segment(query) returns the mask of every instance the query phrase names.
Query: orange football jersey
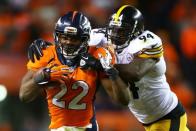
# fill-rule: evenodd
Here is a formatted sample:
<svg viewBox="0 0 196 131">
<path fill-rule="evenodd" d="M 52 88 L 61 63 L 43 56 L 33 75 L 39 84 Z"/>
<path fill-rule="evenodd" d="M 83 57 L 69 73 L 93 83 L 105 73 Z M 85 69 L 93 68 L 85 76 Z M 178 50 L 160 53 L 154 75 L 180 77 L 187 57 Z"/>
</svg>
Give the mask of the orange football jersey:
<svg viewBox="0 0 196 131">
<path fill-rule="evenodd" d="M 92 70 L 83 70 L 79 67 L 76 67 L 72 73 L 68 75 L 67 74 L 67 78 L 63 77 L 63 83 L 59 84 L 59 86 L 55 87 L 53 87 L 45 88 L 47 94 L 47 98 L 49 113 L 50 113 L 51 121 L 49 128 L 53 129 L 58 128 L 62 126 L 72 126 L 81 127 L 86 126 L 91 123 L 90 122 L 91 119 L 94 115 L 94 99 L 96 91 L 96 85 L 98 81 L 99 78 L 103 77 L 103 75 L 99 75 L 99 72 Z M 33 70 L 37 70 L 44 67 L 48 66 L 48 64 L 55 64 L 62 65 L 58 58 L 55 48 L 55 46 L 51 46 L 44 50 L 43 51 L 44 55 L 40 59 L 39 61 L 36 60 L 33 64 L 30 60 L 27 65 L 28 69 Z M 97 58 L 98 58 L 98 53 L 101 53 L 104 57 L 105 53 L 105 49 L 103 48 L 90 47 L 88 52 Z M 114 64 L 115 60 L 115 59 L 111 60 Z"/>
</svg>

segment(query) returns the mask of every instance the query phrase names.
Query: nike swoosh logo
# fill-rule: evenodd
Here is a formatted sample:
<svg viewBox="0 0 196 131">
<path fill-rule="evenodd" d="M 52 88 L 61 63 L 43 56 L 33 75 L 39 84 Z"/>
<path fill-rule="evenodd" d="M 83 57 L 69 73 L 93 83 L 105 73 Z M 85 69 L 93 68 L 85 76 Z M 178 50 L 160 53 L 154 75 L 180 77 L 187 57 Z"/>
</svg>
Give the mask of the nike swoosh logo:
<svg viewBox="0 0 196 131">
<path fill-rule="evenodd" d="M 88 60 L 88 57 L 82 57 L 87 60 Z"/>
</svg>

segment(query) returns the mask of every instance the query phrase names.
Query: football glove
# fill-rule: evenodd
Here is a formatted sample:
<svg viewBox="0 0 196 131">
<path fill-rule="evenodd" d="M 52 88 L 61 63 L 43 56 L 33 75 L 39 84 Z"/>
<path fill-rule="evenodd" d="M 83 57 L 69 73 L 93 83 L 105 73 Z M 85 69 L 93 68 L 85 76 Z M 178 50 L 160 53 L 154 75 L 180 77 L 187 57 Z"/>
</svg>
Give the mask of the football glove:
<svg viewBox="0 0 196 131">
<path fill-rule="evenodd" d="M 113 67 L 112 62 L 112 57 L 109 51 L 106 51 L 106 55 L 104 57 L 103 55 L 99 53 L 98 55 L 100 60 L 100 62 L 104 70 L 109 77 L 110 79 L 114 80 L 118 77 L 119 73 L 117 69 Z"/>
<path fill-rule="evenodd" d="M 84 53 L 86 54 L 82 54 L 80 57 L 80 63 L 79 64 L 81 69 L 89 69 L 90 68 L 94 70 L 103 71 L 103 70 L 102 66 L 99 60 L 94 57 L 90 54 L 88 53 Z"/>
<path fill-rule="evenodd" d="M 62 65 L 58 66 L 53 66 L 50 70 L 50 80 L 53 81 L 58 81 L 59 79 L 66 78 L 68 74 L 72 73 L 74 70 L 74 69 L 69 67 L 65 65 Z"/>
<path fill-rule="evenodd" d="M 56 66 L 57 65 L 53 66 L 49 68 L 43 68 L 39 70 L 35 73 L 34 78 L 35 83 L 39 85 L 43 85 L 49 83 L 51 81 L 59 81 L 60 79 L 67 78 L 67 75 L 73 72 L 75 70 L 64 65 Z"/>
<path fill-rule="evenodd" d="M 32 44 L 29 46 L 28 51 L 28 59 L 32 61 L 34 64 L 35 60 L 34 56 L 35 56 L 37 60 L 41 60 L 40 59 L 41 56 L 42 58 L 43 54 L 42 50 L 45 49 L 47 48 L 45 47 L 52 45 L 50 42 L 45 41 L 42 39 L 36 39 L 38 40 L 34 40 Z"/>
</svg>

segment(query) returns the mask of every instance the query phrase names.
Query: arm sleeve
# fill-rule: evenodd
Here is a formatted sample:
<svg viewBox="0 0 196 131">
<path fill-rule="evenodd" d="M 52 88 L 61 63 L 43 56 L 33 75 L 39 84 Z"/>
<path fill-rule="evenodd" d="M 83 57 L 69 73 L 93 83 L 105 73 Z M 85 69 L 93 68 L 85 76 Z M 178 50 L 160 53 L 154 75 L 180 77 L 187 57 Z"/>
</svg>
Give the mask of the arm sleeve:
<svg viewBox="0 0 196 131">
<path fill-rule="evenodd" d="M 163 49 L 162 45 L 158 44 L 156 44 L 156 45 L 149 49 L 145 49 L 142 53 L 138 55 L 138 57 L 143 58 L 160 58 L 163 54 Z"/>
</svg>

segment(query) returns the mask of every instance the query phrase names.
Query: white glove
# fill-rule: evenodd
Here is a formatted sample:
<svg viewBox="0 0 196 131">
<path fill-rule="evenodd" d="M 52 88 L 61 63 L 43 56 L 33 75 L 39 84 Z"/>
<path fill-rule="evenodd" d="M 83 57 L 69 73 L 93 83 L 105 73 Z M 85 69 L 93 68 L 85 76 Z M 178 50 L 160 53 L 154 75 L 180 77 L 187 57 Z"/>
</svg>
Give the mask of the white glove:
<svg viewBox="0 0 196 131">
<path fill-rule="evenodd" d="M 112 62 L 112 57 L 109 51 L 107 50 L 106 49 L 106 54 L 104 57 L 103 55 L 99 53 L 98 55 L 100 60 L 100 62 L 102 66 L 105 71 L 112 68 L 113 67 Z"/>
<path fill-rule="evenodd" d="M 109 77 L 110 79 L 115 80 L 116 80 L 119 74 L 118 70 L 117 69 L 113 67 L 112 62 L 112 57 L 109 51 L 107 50 L 106 49 L 106 54 L 104 57 L 102 54 L 98 54 L 100 61 L 101 64 L 104 70 Z"/>
</svg>

